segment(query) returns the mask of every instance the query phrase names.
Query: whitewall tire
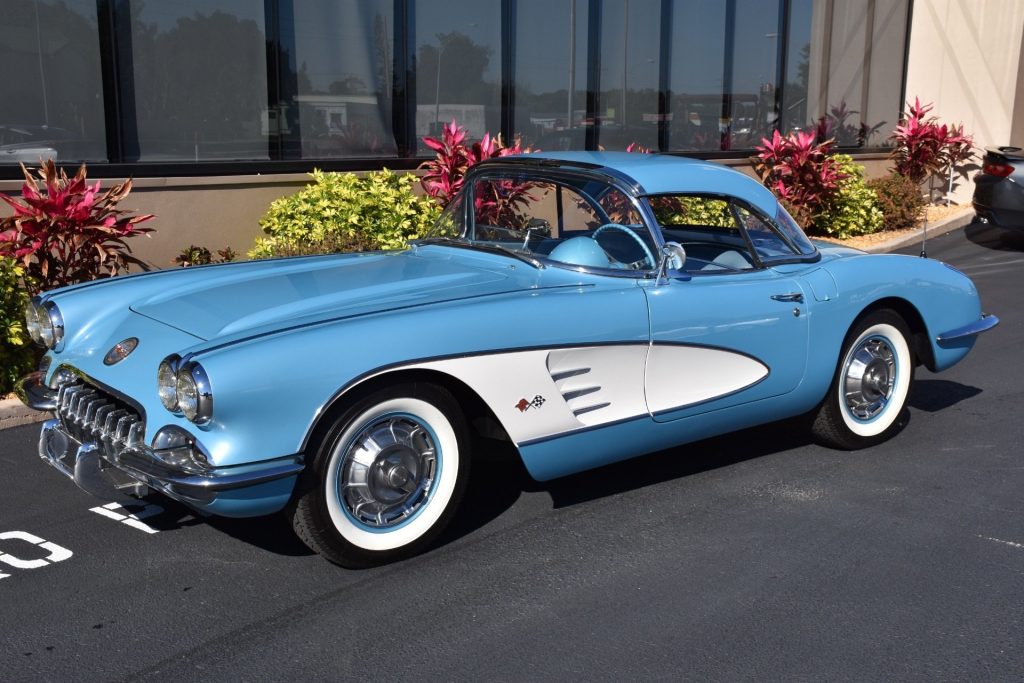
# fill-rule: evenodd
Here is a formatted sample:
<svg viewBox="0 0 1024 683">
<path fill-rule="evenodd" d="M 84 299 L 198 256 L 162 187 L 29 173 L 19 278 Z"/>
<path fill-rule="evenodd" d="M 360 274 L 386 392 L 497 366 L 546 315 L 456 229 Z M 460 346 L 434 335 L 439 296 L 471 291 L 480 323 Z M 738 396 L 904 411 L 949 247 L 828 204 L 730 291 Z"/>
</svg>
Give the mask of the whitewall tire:
<svg viewBox="0 0 1024 683">
<path fill-rule="evenodd" d="M 913 382 L 915 361 L 909 342 L 910 333 L 903 319 L 893 311 L 879 310 L 869 314 L 857 322 L 847 336 L 836 372 L 828 395 L 820 407 L 813 426 L 814 435 L 825 444 L 844 449 L 858 449 L 877 444 L 891 437 L 903 428 L 907 421 L 906 403 Z"/>
<path fill-rule="evenodd" d="M 379 389 L 354 402 L 336 418 L 317 445 L 310 468 L 303 476 L 300 489 L 289 509 L 295 530 L 302 541 L 334 563 L 353 568 L 377 565 L 412 555 L 426 547 L 449 522 L 463 494 L 468 476 L 469 457 L 465 421 L 452 395 L 440 386 L 409 384 Z"/>
</svg>

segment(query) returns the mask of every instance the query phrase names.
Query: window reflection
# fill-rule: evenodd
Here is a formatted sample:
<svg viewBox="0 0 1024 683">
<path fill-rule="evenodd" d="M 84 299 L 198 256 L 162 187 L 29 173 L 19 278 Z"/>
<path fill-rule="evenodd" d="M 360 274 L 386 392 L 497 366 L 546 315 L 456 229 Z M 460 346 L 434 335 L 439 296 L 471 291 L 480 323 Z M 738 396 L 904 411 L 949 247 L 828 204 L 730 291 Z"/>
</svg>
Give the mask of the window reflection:
<svg viewBox="0 0 1024 683">
<path fill-rule="evenodd" d="M 659 4 L 648 0 L 605 0 L 602 4 L 601 64 L 600 77 L 601 92 L 595 119 L 599 129 L 599 145 L 608 150 L 623 150 L 633 142 L 647 149 L 658 150 L 658 102 L 660 15 Z"/>
<path fill-rule="evenodd" d="M 584 0 L 520 0 L 516 3 L 515 88 L 515 110 L 514 131 L 522 136 L 523 142 L 547 151 L 585 149 L 586 89 L 587 85 L 588 3 Z"/>
<path fill-rule="evenodd" d="M 418 138 L 427 135 L 438 135 L 443 124 L 455 119 L 466 128 L 472 138 L 479 139 L 486 132 L 497 133 L 500 129 L 501 36 L 500 3 L 476 3 L 471 0 L 419 0 L 415 3 L 416 15 L 416 135 L 419 148 L 425 150 Z"/>
<path fill-rule="evenodd" d="M 67 0 L 52 2 L 40 0 L 0 0 L 0 58 L 5 74 L 4 91 L 0 101 L 0 164 L 38 164 L 41 158 L 53 158 L 59 161 L 93 161 L 106 159 L 106 145 L 96 7 L 95 0 Z"/>
<path fill-rule="evenodd" d="M 294 54 L 290 56 L 289 67 L 295 73 L 297 94 L 292 101 L 297 104 L 302 158 L 330 158 L 352 156 L 393 156 L 397 151 L 392 127 L 393 3 L 389 0 L 357 1 L 315 0 L 294 3 Z M 294 115 L 286 100 L 282 110 Z"/>
<path fill-rule="evenodd" d="M 138 135 L 138 161 L 174 160 L 269 159 L 268 136 L 289 124 L 267 107 L 267 83 L 265 22 L 263 4 L 237 0 L 183 0 L 173 3 L 130 0 L 134 88 Z"/>
</svg>

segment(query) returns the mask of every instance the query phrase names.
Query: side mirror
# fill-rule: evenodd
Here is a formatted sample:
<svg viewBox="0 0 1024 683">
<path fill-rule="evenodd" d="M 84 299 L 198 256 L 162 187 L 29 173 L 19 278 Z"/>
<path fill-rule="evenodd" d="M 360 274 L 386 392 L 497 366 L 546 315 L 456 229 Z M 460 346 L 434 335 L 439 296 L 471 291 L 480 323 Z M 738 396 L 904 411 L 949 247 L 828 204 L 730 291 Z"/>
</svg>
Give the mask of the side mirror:
<svg viewBox="0 0 1024 683">
<path fill-rule="evenodd" d="M 682 270 L 686 260 L 686 253 L 684 248 L 681 244 L 671 241 L 665 243 L 661 251 L 661 261 L 659 270 L 659 274 L 663 275 L 669 270 Z"/>
</svg>

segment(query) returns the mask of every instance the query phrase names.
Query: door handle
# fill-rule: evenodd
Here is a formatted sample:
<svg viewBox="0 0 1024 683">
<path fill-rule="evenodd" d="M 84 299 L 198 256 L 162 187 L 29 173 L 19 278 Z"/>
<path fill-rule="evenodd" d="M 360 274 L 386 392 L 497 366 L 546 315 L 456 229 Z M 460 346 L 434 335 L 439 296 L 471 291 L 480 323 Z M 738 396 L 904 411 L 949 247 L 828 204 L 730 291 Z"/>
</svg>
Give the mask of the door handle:
<svg viewBox="0 0 1024 683">
<path fill-rule="evenodd" d="M 782 302 L 793 303 L 804 303 L 804 295 L 798 291 L 793 293 L 771 295 L 771 299 Z"/>
</svg>

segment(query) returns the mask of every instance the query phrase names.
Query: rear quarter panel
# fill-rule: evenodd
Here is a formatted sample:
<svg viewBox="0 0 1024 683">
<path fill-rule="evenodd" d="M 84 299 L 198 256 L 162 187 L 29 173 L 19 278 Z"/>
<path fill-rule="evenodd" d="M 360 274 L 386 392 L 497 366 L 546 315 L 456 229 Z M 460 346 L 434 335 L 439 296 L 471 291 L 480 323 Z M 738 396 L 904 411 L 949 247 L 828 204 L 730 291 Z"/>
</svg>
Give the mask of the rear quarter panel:
<svg viewBox="0 0 1024 683">
<path fill-rule="evenodd" d="M 965 275 L 941 262 L 925 258 L 891 254 L 857 254 L 835 259 L 822 266 L 835 278 L 838 295 L 830 301 L 815 301 L 811 310 L 810 345 L 807 374 L 801 390 L 821 399 L 827 390 L 839 361 L 839 354 L 846 335 L 859 317 L 871 308 L 886 305 L 885 300 L 903 301 L 913 307 L 921 317 L 930 358 L 926 359 L 931 370 L 940 371 L 950 367 L 962 359 L 973 346 L 975 338 L 968 338 L 940 346 L 935 340 L 939 334 L 976 321 L 983 313 L 975 285 Z"/>
</svg>

